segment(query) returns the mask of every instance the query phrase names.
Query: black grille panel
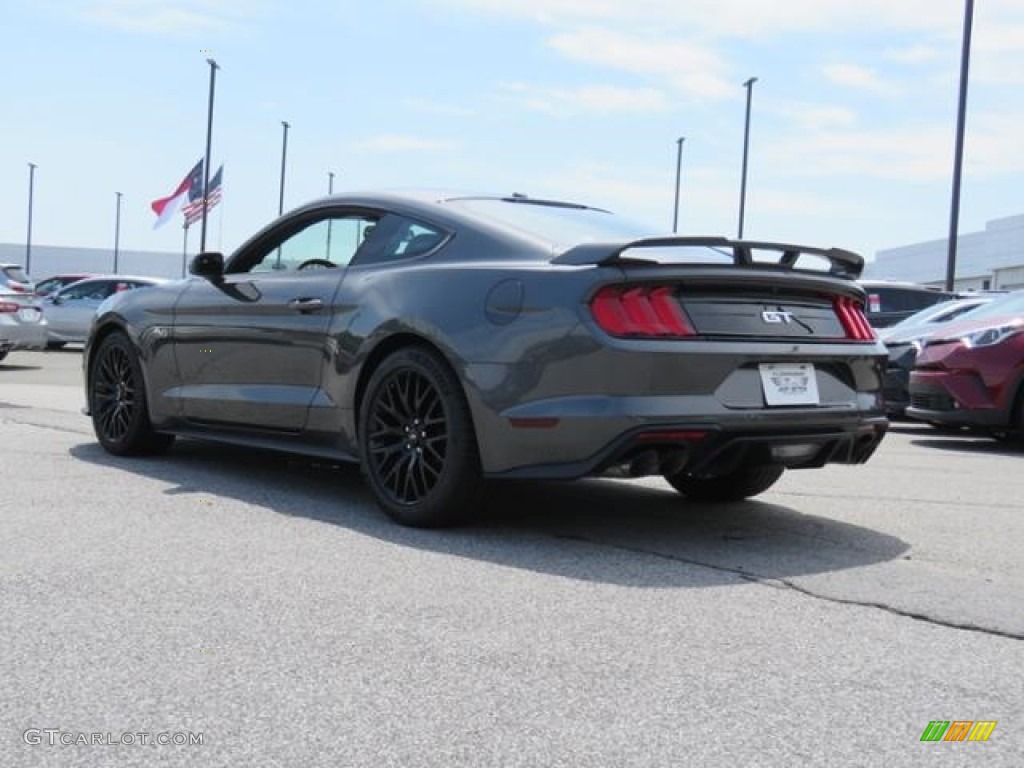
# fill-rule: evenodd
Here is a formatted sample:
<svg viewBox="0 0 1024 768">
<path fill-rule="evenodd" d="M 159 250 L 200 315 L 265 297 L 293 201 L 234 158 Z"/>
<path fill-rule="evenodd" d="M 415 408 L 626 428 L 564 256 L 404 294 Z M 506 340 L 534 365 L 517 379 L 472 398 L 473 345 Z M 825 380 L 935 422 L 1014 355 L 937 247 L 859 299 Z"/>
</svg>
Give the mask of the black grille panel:
<svg viewBox="0 0 1024 768">
<path fill-rule="evenodd" d="M 697 333 L 708 336 L 750 336 L 795 339 L 845 339 L 845 331 L 830 301 L 822 299 L 771 297 L 764 298 L 714 295 L 687 294 L 682 297 L 682 303 Z"/>
<path fill-rule="evenodd" d="M 947 395 L 940 394 L 920 393 L 912 393 L 910 398 L 911 406 L 919 409 L 935 411 L 950 411 L 955 410 L 955 402 L 953 398 Z"/>
</svg>

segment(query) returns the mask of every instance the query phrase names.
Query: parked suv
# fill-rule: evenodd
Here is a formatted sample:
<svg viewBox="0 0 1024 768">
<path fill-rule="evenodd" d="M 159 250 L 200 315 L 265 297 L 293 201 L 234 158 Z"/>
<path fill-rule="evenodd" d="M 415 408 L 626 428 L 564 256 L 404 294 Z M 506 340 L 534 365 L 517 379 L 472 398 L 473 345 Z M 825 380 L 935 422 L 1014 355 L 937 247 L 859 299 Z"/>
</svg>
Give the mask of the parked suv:
<svg viewBox="0 0 1024 768">
<path fill-rule="evenodd" d="M 1001 300 L 975 310 L 929 338 L 919 355 L 910 379 L 908 415 L 935 425 L 981 429 L 997 437 L 1024 436 L 1024 291 L 1018 291 Z"/>
<path fill-rule="evenodd" d="M 0 295 L 5 294 L 33 294 L 35 290 L 35 286 L 31 279 L 27 276 L 20 265 L 12 264 L 0 264 Z"/>
<path fill-rule="evenodd" d="M 957 294 L 948 292 L 935 288 L 912 283 L 896 282 L 880 280 L 861 280 L 860 284 L 867 294 L 866 314 L 868 320 L 874 329 L 884 328 L 895 324 L 921 310 L 934 304 L 956 298 Z"/>
</svg>

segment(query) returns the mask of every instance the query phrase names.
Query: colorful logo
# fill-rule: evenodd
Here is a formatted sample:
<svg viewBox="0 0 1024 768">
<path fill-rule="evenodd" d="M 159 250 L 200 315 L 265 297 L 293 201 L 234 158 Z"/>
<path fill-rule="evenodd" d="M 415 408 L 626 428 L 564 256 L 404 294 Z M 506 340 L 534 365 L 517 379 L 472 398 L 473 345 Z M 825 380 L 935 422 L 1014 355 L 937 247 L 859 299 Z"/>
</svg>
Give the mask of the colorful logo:
<svg viewBox="0 0 1024 768">
<path fill-rule="evenodd" d="M 930 721 L 919 741 L 987 741 L 998 722 L 996 721 Z"/>
</svg>

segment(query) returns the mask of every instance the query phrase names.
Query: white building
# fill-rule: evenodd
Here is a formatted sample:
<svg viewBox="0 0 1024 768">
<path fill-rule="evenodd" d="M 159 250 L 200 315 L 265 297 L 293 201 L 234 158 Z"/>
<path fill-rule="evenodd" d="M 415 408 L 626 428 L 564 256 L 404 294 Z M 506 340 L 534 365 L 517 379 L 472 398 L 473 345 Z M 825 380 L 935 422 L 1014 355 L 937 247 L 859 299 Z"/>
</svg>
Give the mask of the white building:
<svg viewBox="0 0 1024 768">
<path fill-rule="evenodd" d="M 30 277 L 37 281 L 56 274 L 92 273 L 101 274 L 113 272 L 113 249 L 103 249 L 39 245 L 33 244 L 31 250 Z M 182 276 L 183 253 L 118 250 L 118 273 L 127 275 L 177 278 Z M 0 263 L 11 263 L 26 267 L 26 244 L 0 243 Z"/>
<path fill-rule="evenodd" d="M 984 231 L 961 234 L 958 238 L 955 286 L 957 290 L 980 289 L 1013 289 L 1024 288 L 1024 214 L 988 221 Z M 864 277 L 921 283 L 940 287 L 944 285 L 948 247 L 946 239 L 942 239 L 882 250 L 877 253 L 875 261 L 866 266 Z"/>
</svg>

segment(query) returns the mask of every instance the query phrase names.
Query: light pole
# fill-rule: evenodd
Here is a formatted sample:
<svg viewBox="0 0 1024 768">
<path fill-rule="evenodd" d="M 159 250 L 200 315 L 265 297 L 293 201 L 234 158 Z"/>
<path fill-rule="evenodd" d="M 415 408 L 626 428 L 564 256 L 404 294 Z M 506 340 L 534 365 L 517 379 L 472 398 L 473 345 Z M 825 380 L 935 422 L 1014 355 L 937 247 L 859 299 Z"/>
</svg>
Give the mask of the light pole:
<svg viewBox="0 0 1024 768">
<path fill-rule="evenodd" d="M 118 274 L 119 245 L 119 239 L 120 223 L 122 192 L 115 192 L 116 198 L 115 236 L 114 240 L 113 265 L 113 273 Z"/>
<path fill-rule="evenodd" d="M 210 73 L 208 107 L 208 115 L 204 169 L 203 199 L 201 231 L 200 253 L 205 251 L 206 241 L 209 188 L 211 148 L 215 85 L 215 75 L 219 67 L 213 58 L 206 60 L 210 67 Z"/>
<path fill-rule="evenodd" d="M 753 84 L 757 81 L 757 77 L 750 77 L 743 85 L 747 89 L 744 139 L 739 210 L 738 238 L 742 240 L 744 229 L 745 201 L 746 193 L 748 160 L 750 123 L 752 91 Z"/>
<path fill-rule="evenodd" d="M 945 283 L 945 291 L 952 291 L 954 286 L 956 264 L 959 214 L 965 124 L 970 52 L 973 16 L 973 0 L 966 0 L 963 31 L 956 137 L 948 248 Z"/>
<path fill-rule="evenodd" d="M 26 246 L 26 261 L 25 272 L 30 274 L 31 270 L 31 248 L 32 234 L 33 212 L 34 184 L 34 175 L 37 165 L 33 163 L 29 162 L 29 185 L 28 208 L 28 216 Z"/>
<path fill-rule="evenodd" d="M 335 174 L 334 172 L 328 172 L 329 183 L 328 188 L 328 194 L 333 194 L 333 186 Z"/>
<path fill-rule="evenodd" d="M 681 162 L 682 150 L 685 137 L 680 137 L 677 141 L 677 159 L 676 166 L 675 189 L 674 214 L 673 219 L 673 233 L 677 233 L 680 195 L 681 173 Z"/>
<path fill-rule="evenodd" d="M 279 200 L 279 215 L 283 214 L 285 183 L 286 162 L 287 150 L 288 133 L 290 126 L 288 122 L 282 120 L 283 136 L 281 163 Z"/>
</svg>

